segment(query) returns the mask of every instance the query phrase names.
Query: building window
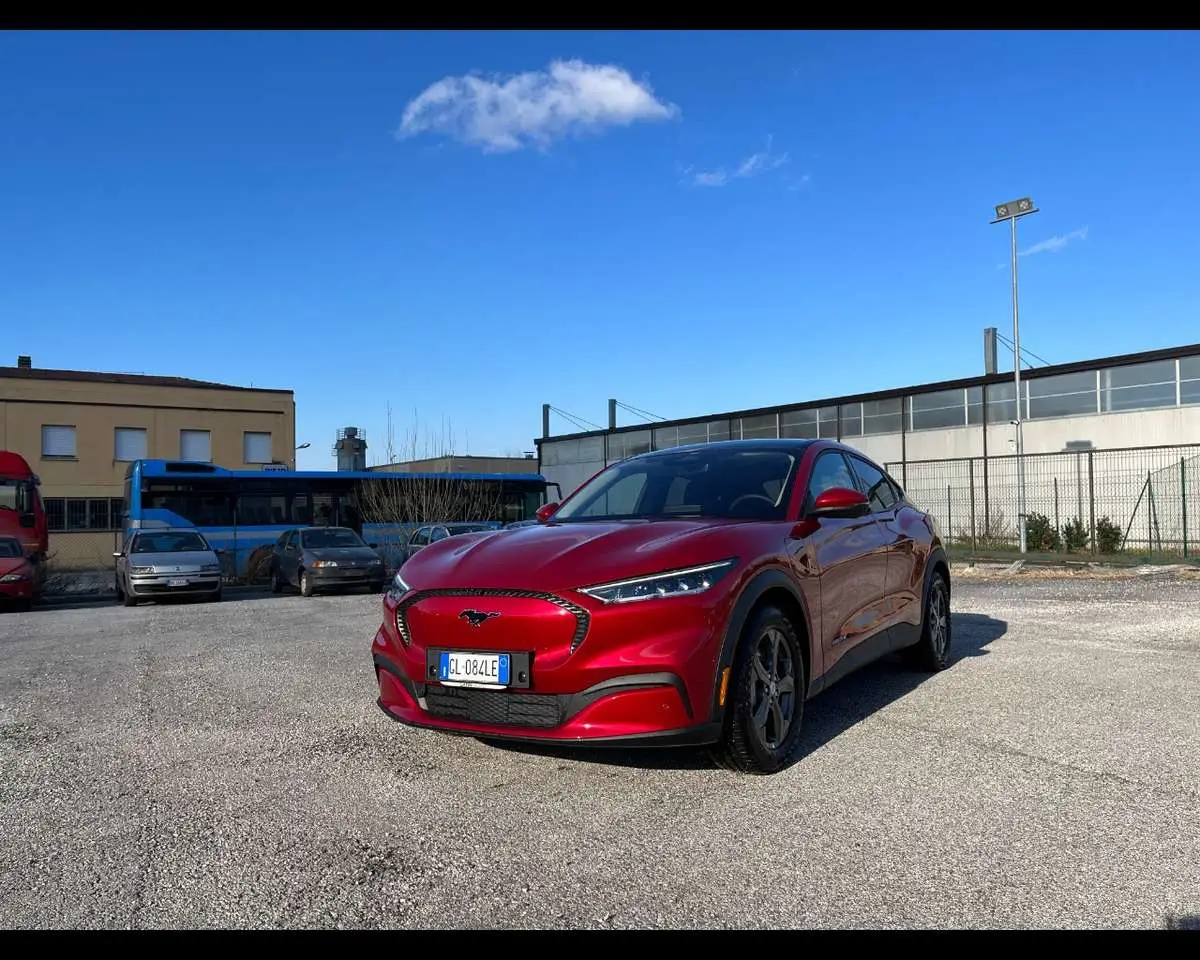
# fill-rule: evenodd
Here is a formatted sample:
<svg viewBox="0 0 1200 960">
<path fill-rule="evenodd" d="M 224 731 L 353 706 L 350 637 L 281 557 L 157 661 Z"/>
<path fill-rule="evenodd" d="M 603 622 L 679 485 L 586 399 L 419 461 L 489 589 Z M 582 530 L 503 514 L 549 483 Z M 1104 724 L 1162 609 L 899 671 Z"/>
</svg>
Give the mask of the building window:
<svg viewBox="0 0 1200 960">
<path fill-rule="evenodd" d="M 114 432 L 114 460 L 122 462 L 130 462 L 146 458 L 148 454 L 147 430 L 143 428 L 127 428 L 117 427 Z"/>
<path fill-rule="evenodd" d="M 962 389 L 951 390 L 911 395 L 912 430 L 916 431 L 932 429 L 942 429 L 965 426 L 967 422 L 966 392 Z"/>
<path fill-rule="evenodd" d="M 43 503 L 49 530 L 61 532 L 74 531 L 110 531 L 122 529 L 126 505 L 122 498 L 46 498 Z"/>
<path fill-rule="evenodd" d="M 1100 375 L 1101 387 L 1101 408 L 1103 412 L 1114 412 L 1157 408 L 1176 405 L 1176 364 L 1174 359 L 1102 370 Z"/>
<path fill-rule="evenodd" d="M 211 433 L 207 430 L 197 430 L 185 429 L 180 431 L 180 458 L 185 461 L 206 462 L 211 462 Z M 269 434 L 268 439 L 268 453 L 269 451 Z"/>
<path fill-rule="evenodd" d="M 864 435 L 872 435 L 901 433 L 903 419 L 901 397 L 887 400 L 864 401 L 862 405 L 862 431 Z"/>
<path fill-rule="evenodd" d="M 271 434 L 266 432 L 245 432 L 243 439 L 243 461 L 248 464 L 265 464 L 272 463 Z"/>
<path fill-rule="evenodd" d="M 818 413 L 816 409 L 790 411 L 780 415 L 780 432 L 782 438 L 795 438 L 816 439 L 818 435 Z"/>
<path fill-rule="evenodd" d="M 1005 424 L 1009 423 L 1017 418 L 1017 406 L 1014 400 L 1015 394 L 1015 385 L 1013 380 L 995 384 L 991 384 L 986 387 L 986 398 L 988 410 L 988 424 Z M 1027 396 L 1027 381 L 1023 381 L 1022 393 Z"/>
<path fill-rule="evenodd" d="M 1050 418 L 1075 416 L 1098 413 L 1097 376 L 1095 370 L 1049 377 L 1031 378 L 1028 382 L 1028 419 Z"/>
<path fill-rule="evenodd" d="M 43 425 L 42 430 L 42 459 L 76 459 L 76 428 L 72 425 Z"/>
<path fill-rule="evenodd" d="M 745 417 L 737 421 L 737 432 L 741 439 L 778 439 L 778 419 L 776 414 L 767 414 L 751 417 Z"/>
<path fill-rule="evenodd" d="M 844 404 L 840 408 L 840 437 L 846 437 L 862 436 L 862 402 Z"/>
<path fill-rule="evenodd" d="M 1179 364 L 1180 390 L 1180 402 L 1186 404 L 1195 404 L 1200 403 L 1200 356 L 1195 356 L 1180 359 Z"/>
<path fill-rule="evenodd" d="M 650 430 L 611 434 L 608 438 L 608 461 L 613 462 L 651 451 L 651 435 Z"/>
</svg>

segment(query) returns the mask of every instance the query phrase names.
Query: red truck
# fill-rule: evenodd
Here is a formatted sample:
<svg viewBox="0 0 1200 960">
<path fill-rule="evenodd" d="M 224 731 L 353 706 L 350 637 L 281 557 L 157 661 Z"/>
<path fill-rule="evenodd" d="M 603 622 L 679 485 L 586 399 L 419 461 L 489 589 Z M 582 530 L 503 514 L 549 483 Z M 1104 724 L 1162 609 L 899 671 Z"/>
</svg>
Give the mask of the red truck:
<svg viewBox="0 0 1200 960">
<path fill-rule="evenodd" d="M 48 550 L 48 523 L 38 488 L 40 482 L 25 459 L 15 452 L 0 450 L 0 537 L 12 537 L 19 541 L 35 573 L 34 594 L 38 594 L 45 577 L 45 562 Z M 0 583 L 0 594 L 4 591 L 5 584 Z"/>
</svg>

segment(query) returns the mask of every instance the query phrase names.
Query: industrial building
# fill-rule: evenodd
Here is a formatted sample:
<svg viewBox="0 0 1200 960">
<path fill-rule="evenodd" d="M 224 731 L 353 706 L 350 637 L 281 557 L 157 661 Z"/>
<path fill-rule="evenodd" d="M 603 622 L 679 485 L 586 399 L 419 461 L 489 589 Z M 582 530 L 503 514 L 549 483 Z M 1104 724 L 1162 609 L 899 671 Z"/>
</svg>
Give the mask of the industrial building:
<svg viewBox="0 0 1200 960">
<path fill-rule="evenodd" d="M 123 482 L 129 461 L 153 458 L 207 461 L 231 469 L 269 468 L 272 463 L 292 467 L 295 447 L 295 404 L 292 390 L 249 388 L 176 377 L 35 368 L 30 357 L 22 356 L 15 367 L 0 367 L 0 448 L 21 454 L 37 471 L 51 533 L 51 560 L 60 567 L 94 566 L 98 557 L 109 557 L 124 513 Z"/>
<path fill-rule="evenodd" d="M 1024 479 L 1026 514 L 1044 514 L 1058 531 L 1076 519 L 1089 536 L 1087 550 L 1111 553 L 1113 525 L 1121 528 L 1120 548 L 1194 552 L 1200 530 L 1200 344 L 1021 370 L 1021 412 L 1024 458 L 1015 457 L 1017 407 L 1014 373 L 997 371 L 995 330 L 985 332 L 985 374 L 895 389 L 636 425 L 616 426 L 616 401 L 609 403 L 609 429 L 549 436 L 549 405 L 543 406 L 543 435 L 537 442 L 540 471 L 567 493 L 605 465 L 645 451 L 726 439 L 791 437 L 840 439 L 882 463 L 913 499 L 940 519 L 946 536 L 968 547 L 1016 543 L 1018 487 Z"/>
</svg>

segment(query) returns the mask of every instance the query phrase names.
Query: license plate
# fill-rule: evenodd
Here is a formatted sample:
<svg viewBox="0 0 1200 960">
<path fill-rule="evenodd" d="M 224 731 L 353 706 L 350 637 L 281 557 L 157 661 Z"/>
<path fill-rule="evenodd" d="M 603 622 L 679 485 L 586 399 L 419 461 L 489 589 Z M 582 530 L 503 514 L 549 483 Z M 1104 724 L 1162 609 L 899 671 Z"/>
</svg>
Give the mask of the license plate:
<svg viewBox="0 0 1200 960">
<path fill-rule="evenodd" d="M 172 578 L 167 581 L 167 587 L 184 587 L 188 585 L 188 580 L 185 578 Z"/>
<path fill-rule="evenodd" d="M 482 654 L 459 652 L 442 652 L 440 656 L 439 671 L 439 680 L 444 683 L 454 685 L 482 686 L 496 688 L 506 687 L 510 684 L 511 659 L 509 654 Z"/>
</svg>

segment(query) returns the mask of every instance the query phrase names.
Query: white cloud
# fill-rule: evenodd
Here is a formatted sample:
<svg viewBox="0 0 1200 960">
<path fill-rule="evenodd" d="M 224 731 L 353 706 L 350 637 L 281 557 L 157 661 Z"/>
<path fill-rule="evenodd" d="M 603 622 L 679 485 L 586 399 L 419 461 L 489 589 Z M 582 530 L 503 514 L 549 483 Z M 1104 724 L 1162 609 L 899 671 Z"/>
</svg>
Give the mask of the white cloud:
<svg viewBox="0 0 1200 960">
<path fill-rule="evenodd" d="M 579 60 L 553 61 L 546 70 L 489 78 L 476 74 L 441 79 L 424 90 L 405 107 L 397 136 L 403 138 L 425 133 L 440 134 L 483 149 L 487 153 L 514 151 L 531 145 L 544 150 L 552 143 L 572 134 L 647 121 L 662 121 L 679 115 L 679 107 L 657 99 L 648 83 L 635 81 L 627 71 L 614 65 L 592 65 Z"/>
<path fill-rule="evenodd" d="M 766 148 L 745 158 L 729 173 L 723 167 L 715 170 L 697 172 L 692 176 L 691 185 L 698 187 L 722 187 L 735 179 L 748 178 L 778 168 L 789 161 L 788 153 L 776 154 L 772 152 L 773 137 L 768 135 Z"/>
<path fill-rule="evenodd" d="M 1019 256 L 1025 257 L 1047 252 L 1052 253 L 1057 253 L 1075 240 L 1086 240 L 1088 236 L 1088 227 L 1084 227 L 1065 234 L 1052 236 L 1048 239 L 1035 244 L 1019 252 Z"/>
</svg>

